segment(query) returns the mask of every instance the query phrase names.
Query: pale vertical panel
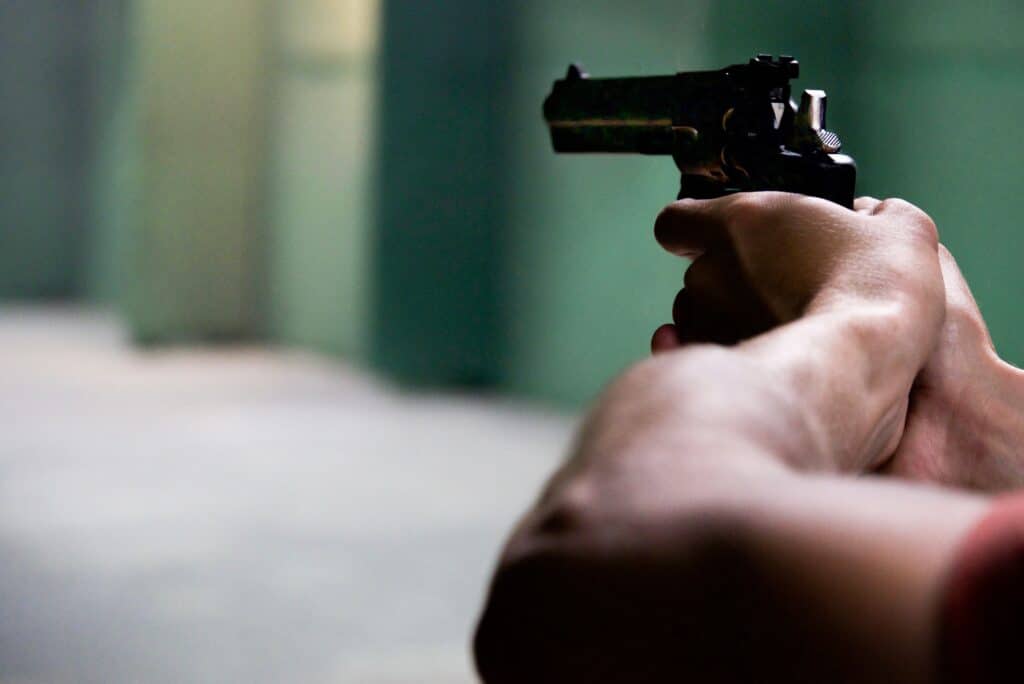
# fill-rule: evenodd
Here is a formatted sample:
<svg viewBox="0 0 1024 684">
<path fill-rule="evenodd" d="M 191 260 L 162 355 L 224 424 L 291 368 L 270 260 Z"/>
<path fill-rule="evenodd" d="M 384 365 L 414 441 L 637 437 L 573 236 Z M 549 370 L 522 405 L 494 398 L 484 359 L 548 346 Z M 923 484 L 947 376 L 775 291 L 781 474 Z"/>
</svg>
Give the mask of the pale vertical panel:
<svg viewBox="0 0 1024 684">
<path fill-rule="evenodd" d="M 264 0 L 175 0 L 140 0 L 137 6 L 139 149 L 141 186 L 138 220 L 133 236 L 131 290 L 127 293 L 130 318 L 137 336 L 146 340 L 250 335 L 255 327 L 262 231 L 261 199 L 264 158 L 266 65 L 268 17 Z"/>
<path fill-rule="evenodd" d="M 137 122 L 134 81 L 131 77 L 134 67 L 129 39 L 129 31 L 132 3 L 128 0 L 93 0 L 97 15 L 95 23 L 97 57 L 94 69 L 92 144 L 90 191 L 90 220 L 92 228 L 89 244 L 85 277 L 86 291 L 90 299 L 107 304 L 120 304 L 125 287 L 126 240 L 135 222 L 134 212 L 138 195 Z"/>
<path fill-rule="evenodd" d="M 328 55 L 351 57 L 364 57 L 376 52 L 379 30 L 380 0 L 292 0 L 285 11 L 285 42 L 289 49 L 297 53 Z"/>
<path fill-rule="evenodd" d="M 279 341 L 337 352 L 359 360 L 364 357 L 369 336 L 371 204 L 371 168 L 375 134 L 376 58 L 379 6 L 378 0 L 293 0 L 281 9 L 283 20 L 274 129 L 274 162 L 271 187 L 270 330 Z"/>
</svg>

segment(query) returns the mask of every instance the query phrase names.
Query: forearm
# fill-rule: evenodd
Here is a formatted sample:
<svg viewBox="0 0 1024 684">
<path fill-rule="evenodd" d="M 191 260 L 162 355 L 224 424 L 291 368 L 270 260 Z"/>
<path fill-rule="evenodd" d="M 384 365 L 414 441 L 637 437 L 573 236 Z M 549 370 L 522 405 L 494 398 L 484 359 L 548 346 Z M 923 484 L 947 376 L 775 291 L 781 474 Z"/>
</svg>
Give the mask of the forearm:
<svg viewBox="0 0 1024 684">
<path fill-rule="evenodd" d="M 875 335 L 889 321 L 821 316 L 797 322 L 738 348 L 699 346 L 655 357 L 633 368 L 610 388 L 583 430 L 573 455 L 508 544 L 478 636 L 478 657 L 487 681 L 561 680 L 645 681 L 644 672 L 661 673 L 652 680 L 705 673 L 743 678 L 730 668 L 741 662 L 806 679 L 810 672 L 793 673 L 784 655 L 798 649 L 809 667 L 833 674 L 850 671 L 911 681 L 922 678 L 929 662 L 932 599 L 954 542 L 985 505 L 981 500 L 874 481 L 809 475 L 850 469 L 850 454 L 864 455 L 878 429 L 871 423 L 906 396 L 916 364 Z M 853 663 L 848 642 L 862 649 Z"/>
<path fill-rule="evenodd" d="M 610 388 L 588 421 L 574 452 L 572 470 L 596 464 L 612 465 L 624 460 L 634 463 L 640 453 L 700 453 L 709 450 L 744 453 L 743 459 L 771 459 L 801 470 L 838 471 L 864 471 L 890 453 L 898 439 L 909 388 L 928 350 L 902 338 L 903 313 L 895 308 L 862 306 L 805 317 L 733 348 L 710 346 L 692 346 L 654 357 L 633 368 Z"/>
<path fill-rule="evenodd" d="M 534 513 L 510 545 L 497 578 L 477 638 L 477 658 L 486 682 L 539 681 L 758 681 L 768 674 L 772 680 L 849 682 L 878 681 L 924 682 L 932 680 L 938 595 L 959 539 L 984 513 L 986 501 L 966 495 L 875 479 L 858 479 L 780 472 L 775 475 L 735 473 L 730 486 L 720 478 L 702 488 L 702 497 L 682 495 L 667 482 L 650 481 L 645 503 L 632 510 L 575 502 L 568 511 L 551 509 Z"/>
<path fill-rule="evenodd" d="M 628 383 L 613 388 L 576 454 L 507 545 L 477 636 L 476 654 L 484 680 L 491 683 L 530 681 L 756 681 L 768 674 L 781 681 L 930 681 L 938 595 L 958 540 L 986 509 L 984 498 L 875 478 L 855 478 L 798 471 L 772 451 L 772 444 L 810 444 L 797 413 L 783 406 L 785 394 L 751 392 L 757 399 L 722 391 L 743 365 L 717 366 L 734 358 L 724 350 L 697 348 L 690 355 L 694 363 L 659 376 L 654 362 L 626 376 L 622 382 L 645 385 L 652 404 L 675 394 L 676 401 L 650 415 L 633 405 Z M 716 423 L 721 407 L 753 418 L 723 430 Z M 772 404 L 780 421 L 761 416 L 758 399 Z M 687 420 L 668 433 L 660 426 L 672 420 Z M 701 387 L 699 372 L 712 373 L 715 380 Z M 607 427 L 625 422 L 636 428 L 621 432 Z"/>
</svg>

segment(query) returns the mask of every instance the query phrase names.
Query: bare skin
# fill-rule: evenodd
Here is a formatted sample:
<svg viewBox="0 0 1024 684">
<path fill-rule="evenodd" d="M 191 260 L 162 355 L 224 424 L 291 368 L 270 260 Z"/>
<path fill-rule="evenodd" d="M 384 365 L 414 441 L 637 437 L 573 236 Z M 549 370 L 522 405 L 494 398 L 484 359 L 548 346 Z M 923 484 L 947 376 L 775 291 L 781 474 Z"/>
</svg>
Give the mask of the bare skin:
<svg viewBox="0 0 1024 684">
<path fill-rule="evenodd" d="M 1024 485 L 1024 382 L 1024 372 L 1001 360 L 996 353 L 982 316 L 965 280 L 948 250 L 940 247 L 940 257 L 947 294 L 946 318 L 938 347 L 918 377 L 912 394 L 906 433 L 892 460 L 884 466 L 883 472 L 908 478 L 991 492 L 1007 491 Z"/>
<path fill-rule="evenodd" d="M 1024 455 L 1019 452 L 1024 440 L 1024 372 L 998 358 L 979 308 L 952 254 L 940 244 L 939 257 L 944 282 L 946 315 L 936 348 L 914 382 L 905 434 L 894 456 L 877 470 L 881 473 L 987 492 L 1007 491 L 1024 486 Z M 674 313 L 679 325 L 669 324 L 658 329 L 651 340 L 654 353 L 672 350 L 693 341 L 733 344 L 780 323 L 757 302 L 730 295 L 729 289 L 707 282 L 706 273 L 688 279 L 698 287 L 714 290 L 711 301 L 697 300 L 685 290 L 680 293 Z M 858 198 L 855 207 L 859 213 L 873 214 L 882 203 L 875 198 Z M 743 276 L 733 269 L 726 276 L 733 281 Z"/>
<path fill-rule="evenodd" d="M 958 541 L 986 510 L 988 500 L 980 495 L 869 474 L 881 470 L 927 478 L 943 471 L 951 481 L 963 476 L 952 456 L 930 456 L 936 422 L 919 421 L 947 401 L 920 394 L 925 387 L 947 387 L 948 299 L 934 226 L 923 213 L 902 201 L 877 202 L 854 213 L 823 201 L 775 192 L 672 204 L 658 219 L 655 235 L 672 252 L 696 258 L 676 307 L 676 325 L 656 331 L 654 347 L 668 350 L 634 367 L 611 385 L 589 416 L 571 457 L 518 527 L 503 554 L 475 641 L 477 662 L 484 681 L 713 681 L 932 681 L 938 593 Z M 720 334 L 730 346 L 697 343 Z M 908 398 L 920 373 L 913 404 Z"/>
</svg>

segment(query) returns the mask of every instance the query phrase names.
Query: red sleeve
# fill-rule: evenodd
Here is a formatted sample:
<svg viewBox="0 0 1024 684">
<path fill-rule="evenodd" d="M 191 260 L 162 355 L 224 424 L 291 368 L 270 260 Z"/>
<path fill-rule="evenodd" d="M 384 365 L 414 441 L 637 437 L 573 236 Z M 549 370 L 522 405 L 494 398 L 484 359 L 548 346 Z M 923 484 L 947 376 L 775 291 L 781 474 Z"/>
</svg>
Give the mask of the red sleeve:
<svg viewBox="0 0 1024 684">
<path fill-rule="evenodd" d="M 1015 494 L 996 501 L 989 513 L 970 531 L 958 550 L 940 604 L 940 681 L 951 684 L 983 684 L 991 682 L 1024 682 L 1024 552 L 1024 494 Z"/>
</svg>

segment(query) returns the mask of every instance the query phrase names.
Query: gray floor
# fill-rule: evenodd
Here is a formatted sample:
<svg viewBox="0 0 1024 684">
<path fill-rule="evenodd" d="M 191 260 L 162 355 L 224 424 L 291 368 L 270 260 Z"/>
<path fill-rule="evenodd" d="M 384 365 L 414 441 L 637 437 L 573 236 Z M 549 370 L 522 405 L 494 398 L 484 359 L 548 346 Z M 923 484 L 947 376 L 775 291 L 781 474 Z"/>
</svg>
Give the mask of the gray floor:
<svg viewBox="0 0 1024 684">
<path fill-rule="evenodd" d="M 142 354 L 125 345 L 111 319 L 72 310 L 3 308 L 0 315 L 0 679 L 4 684 L 156 682 L 471 682 L 466 644 L 500 539 L 559 458 L 572 431 L 571 419 L 496 401 L 403 395 L 330 361 L 300 354 L 259 350 L 183 350 Z"/>
</svg>

